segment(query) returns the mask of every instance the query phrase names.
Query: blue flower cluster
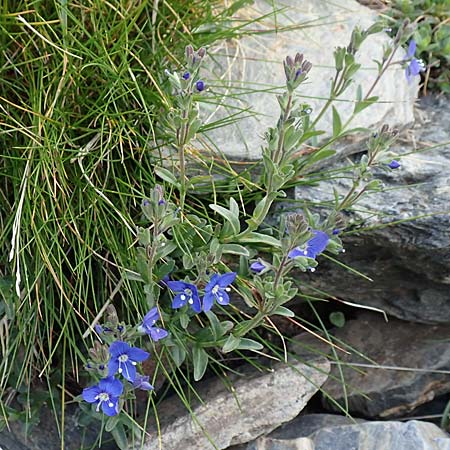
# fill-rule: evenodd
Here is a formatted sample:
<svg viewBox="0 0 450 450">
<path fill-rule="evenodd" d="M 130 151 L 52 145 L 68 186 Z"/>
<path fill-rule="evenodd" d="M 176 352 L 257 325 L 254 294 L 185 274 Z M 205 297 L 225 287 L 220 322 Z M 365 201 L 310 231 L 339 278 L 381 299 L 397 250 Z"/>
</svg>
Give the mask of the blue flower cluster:
<svg viewBox="0 0 450 450">
<path fill-rule="evenodd" d="M 120 340 L 116 340 L 109 345 L 109 361 L 107 365 L 107 376 L 99 381 L 98 384 L 84 389 L 82 393 L 82 398 L 89 403 L 96 404 L 96 411 L 99 412 L 100 407 L 105 415 L 112 416 L 117 415 L 119 411 L 119 401 L 124 389 L 124 385 L 120 380 L 116 378 L 117 374 L 129 382 L 131 387 L 146 390 L 152 390 L 153 386 L 149 382 L 149 377 L 138 374 L 136 366 L 150 357 L 149 353 L 137 347 L 132 347 L 126 342 Z M 159 318 L 159 313 L 157 307 L 153 307 L 144 317 L 142 323 L 138 326 L 138 331 L 148 334 L 153 341 L 157 341 L 167 336 L 168 332 L 154 325 Z M 106 327 L 96 326 L 96 331 L 102 333 L 109 333 L 110 329 Z M 119 325 L 117 328 L 121 332 L 124 327 Z M 104 370 L 105 366 L 101 364 L 98 369 Z"/>
<path fill-rule="evenodd" d="M 313 237 L 308 240 L 303 246 L 297 246 L 288 253 L 288 258 L 293 259 L 300 257 L 305 257 L 314 259 L 326 249 L 330 241 L 330 238 L 327 233 L 319 230 L 312 230 Z M 259 259 L 250 265 L 250 269 L 257 274 L 261 274 L 270 269 L 270 265 Z M 334 235 L 339 233 L 339 230 L 333 230 Z M 311 272 L 315 270 L 314 268 L 310 268 Z"/>
<path fill-rule="evenodd" d="M 410 40 L 407 52 L 407 60 L 409 62 L 405 69 L 405 75 L 408 82 L 410 84 L 414 77 L 420 75 L 420 71 L 421 72 L 425 70 L 425 66 L 422 60 L 415 58 L 416 48 L 416 43 L 413 39 Z"/>
<path fill-rule="evenodd" d="M 172 302 L 172 308 L 177 309 L 188 305 L 196 313 L 203 311 L 208 312 L 212 307 L 215 301 L 222 306 L 229 304 L 230 299 L 228 293 L 229 287 L 234 281 L 237 275 L 234 271 L 221 275 L 217 273 L 213 275 L 205 287 L 205 292 L 202 303 L 199 295 L 197 286 L 193 284 L 181 281 L 167 281 L 168 287 L 176 294 Z"/>
</svg>

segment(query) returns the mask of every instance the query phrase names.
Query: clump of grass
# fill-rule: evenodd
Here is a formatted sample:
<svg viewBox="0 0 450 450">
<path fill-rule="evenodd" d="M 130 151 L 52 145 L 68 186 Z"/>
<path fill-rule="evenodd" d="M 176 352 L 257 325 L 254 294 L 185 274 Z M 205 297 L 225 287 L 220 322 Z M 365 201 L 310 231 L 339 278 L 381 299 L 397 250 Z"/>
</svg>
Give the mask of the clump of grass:
<svg viewBox="0 0 450 450">
<path fill-rule="evenodd" d="M 239 5 L 226 9 L 219 1 L 202 0 L 154 1 L 40 1 L 25 0 L 1 5 L 0 43 L 3 60 L 0 69 L 0 144 L 3 152 L 0 161 L 0 271 L 3 319 L 2 338 L 1 387 L 2 399 L 8 404 L 15 391 L 23 390 L 31 405 L 37 380 L 58 372 L 59 399 L 63 405 L 67 398 L 66 385 L 69 379 L 76 382 L 86 349 L 82 336 L 92 319 L 107 301 L 113 300 L 132 317 L 146 309 L 145 298 L 139 285 L 127 281 L 123 276 L 132 256 L 135 232 L 133 225 L 141 220 L 137 205 L 154 184 L 153 163 L 159 157 L 155 125 L 161 110 L 169 102 L 164 93 L 164 69 L 169 65 L 176 66 L 186 44 L 210 45 L 217 40 L 237 35 L 240 31 L 229 24 L 229 17 Z"/>
</svg>

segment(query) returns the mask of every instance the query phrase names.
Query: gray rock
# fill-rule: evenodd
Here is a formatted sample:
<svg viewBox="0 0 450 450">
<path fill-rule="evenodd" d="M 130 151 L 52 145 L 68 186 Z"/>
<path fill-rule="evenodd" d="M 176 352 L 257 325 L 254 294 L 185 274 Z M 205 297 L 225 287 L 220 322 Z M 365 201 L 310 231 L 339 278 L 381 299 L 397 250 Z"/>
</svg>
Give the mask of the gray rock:
<svg viewBox="0 0 450 450">
<path fill-rule="evenodd" d="M 369 276 L 373 281 L 372 283 L 335 264 L 320 264 L 320 269 L 309 280 L 313 287 L 322 289 L 345 300 L 377 307 L 401 319 L 429 323 L 450 322 L 450 309 L 446 307 L 450 301 L 450 107 L 448 99 L 437 99 L 426 99 L 421 102 L 423 123 L 415 128 L 407 141 L 401 141 L 393 150 L 405 155 L 401 160 L 401 168 L 380 176 L 385 185 L 385 191 L 366 196 L 358 205 L 357 210 L 349 213 L 349 222 L 360 223 L 364 233 L 362 237 L 356 232 L 343 236 L 347 254 L 338 257 L 343 263 Z M 350 180 L 342 178 L 323 182 L 316 186 L 302 186 L 296 190 L 296 200 L 311 199 L 315 202 L 327 202 L 333 197 L 333 187 L 343 196 L 349 190 Z M 424 147 L 424 151 L 414 153 L 414 146 Z M 438 144 L 445 144 L 433 149 L 426 149 Z"/>
<path fill-rule="evenodd" d="M 202 115 L 209 124 L 245 110 L 242 119 L 228 126 L 205 133 L 218 148 L 231 158 L 255 160 L 261 157 L 262 136 L 267 127 L 275 125 L 279 112 L 276 94 L 280 93 L 284 84 L 284 75 L 282 59 L 301 51 L 313 65 L 308 82 L 299 89 L 299 95 L 313 107 L 313 119 L 329 97 L 330 81 L 334 74 L 334 61 L 333 52 L 336 46 L 347 46 L 354 26 L 367 28 L 377 20 L 376 13 L 353 0 L 342 2 L 331 2 L 323 0 L 256 0 L 252 5 L 243 9 L 239 14 L 247 19 L 256 19 L 277 10 L 279 11 L 259 22 L 252 23 L 251 28 L 265 31 L 284 26 L 292 27 L 290 31 L 254 34 L 237 40 L 227 41 L 217 48 L 210 50 L 211 59 L 216 62 L 211 75 L 205 77 L 212 79 L 214 94 L 219 96 L 216 104 L 202 104 Z M 413 121 L 413 109 L 417 91 L 417 81 L 410 85 L 406 82 L 403 69 L 398 65 L 387 72 L 373 93 L 383 101 L 365 110 L 353 120 L 351 127 L 372 127 L 380 123 L 389 122 L 398 126 L 403 126 Z M 382 33 L 369 36 L 356 57 L 363 66 L 355 77 L 355 82 L 335 104 L 344 123 L 352 113 L 358 85 L 361 85 L 363 93 L 367 93 L 376 77 L 376 65 L 372 59 L 381 59 L 384 45 L 391 45 L 391 39 Z M 331 133 L 331 111 L 318 122 L 318 128 Z M 221 99 L 220 94 L 231 92 L 235 97 Z M 210 151 L 210 143 L 198 142 L 199 147 L 207 145 Z M 401 59 L 404 53 L 401 49 L 397 59 Z"/>
<path fill-rule="evenodd" d="M 97 440 L 100 433 L 100 422 L 94 421 L 88 425 L 80 423 L 82 414 L 77 405 L 68 405 L 65 410 L 64 444 L 61 441 L 60 431 L 56 425 L 54 412 L 50 408 L 45 406 L 40 409 L 40 420 L 39 424 L 28 427 L 28 433 L 26 433 L 25 424 L 18 421 L 9 421 L 9 430 L 6 428 L 0 432 L 0 450 L 59 450 L 63 448 L 67 450 L 76 450 L 89 449 L 98 444 Z M 109 433 L 103 432 L 101 450 L 114 450 L 118 448 L 113 441 Z"/>
<path fill-rule="evenodd" d="M 433 424 L 419 421 L 410 421 L 408 422 L 367 422 L 351 425 L 327 426 L 318 430 L 307 437 L 303 437 L 283 439 L 270 436 L 260 438 L 247 446 L 245 450 L 380 450 L 450 450 L 450 440 L 447 434 Z"/>
<path fill-rule="evenodd" d="M 333 332 L 336 339 L 348 346 L 349 355 L 339 352 L 340 367 L 345 385 L 341 380 L 338 366 L 333 363 L 330 377 L 321 389 L 328 395 L 322 397 L 325 406 L 330 410 L 341 412 L 337 405 L 328 400 L 329 395 L 344 409 L 346 397 L 348 404 L 348 409 L 351 415 L 373 418 L 400 417 L 409 413 L 418 406 L 431 401 L 436 397 L 450 392 L 450 330 L 448 326 L 440 325 L 430 326 L 391 319 L 387 323 L 381 314 L 367 312 L 360 315 L 357 319 L 347 322 L 344 327 Z M 300 345 L 292 345 L 290 350 L 299 353 Z M 306 341 L 311 347 L 315 346 L 310 337 L 306 336 Z M 300 335 L 295 339 L 301 343 L 305 336 Z M 324 351 L 323 344 L 318 344 L 318 350 Z M 363 366 L 373 366 L 382 366 L 377 369 Z M 358 364 L 365 365 L 358 368 Z"/>
<path fill-rule="evenodd" d="M 263 434 L 271 431 L 279 425 L 296 417 L 304 407 L 311 396 L 316 392 L 326 379 L 330 368 L 327 360 L 323 358 L 310 360 L 307 365 L 297 362 L 292 362 L 292 368 L 285 364 L 277 364 L 271 370 L 263 372 L 250 372 L 244 376 L 230 376 L 229 381 L 233 387 L 231 393 L 222 381 L 216 379 L 202 383 L 195 387 L 203 403 L 192 405 L 191 415 L 178 400 L 168 399 L 158 406 L 158 414 L 160 419 L 162 446 L 164 450 L 222 449 L 232 445 L 250 441 Z M 150 424 L 147 430 L 151 436 L 144 445 L 144 450 L 154 450 L 159 449 L 156 424 Z"/>
</svg>

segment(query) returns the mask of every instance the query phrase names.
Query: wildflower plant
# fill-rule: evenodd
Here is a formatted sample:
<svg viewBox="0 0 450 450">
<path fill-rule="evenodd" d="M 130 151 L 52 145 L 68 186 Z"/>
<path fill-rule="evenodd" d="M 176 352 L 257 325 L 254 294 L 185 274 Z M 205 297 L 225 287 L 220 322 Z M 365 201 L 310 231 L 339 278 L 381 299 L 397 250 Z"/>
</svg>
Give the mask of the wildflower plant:
<svg viewBox="0 0 450 450">
<path fill-rule="evenodd" d="M 206 49 L 185 48 L 186 66 L 177 71 L 167 71 L 166 75 L 172 100 L 160 124 L 174 152 L 174 170 L 160 164 L 154 171 L 166 187 L 157 183 L 142 202 L 143 226 L 138 227 L 135 268 L 128 272 L 128 278 L 142 284 L 147 306 L 141 322 L 131 326 L 119 323 L 114 311 L 103 325 L 94 328 L 100 340 L 93 349 L 89 365 L 96 382 L 83 391 L 82 399 L 93 405 L 93 413 L 115 416 L 124 411 L 126 401 L 134 399 L 134 389 L 152 390 L 151 374 L 142 372 L 141 363 L 155 354 L 159 362 L 170 360 L 164 371 L 166 377 L 184 365 L 192 367 L 194 380 L 201 380 L 217 353 L 224 354 L 237 350 L 260 351 L 265 347 L 255 333 L 259 327 L 269 324 L 271 315 L 294 317 L 294 313 L 289 307 L 299 293 L 298 273 L 316 271 L 323 253 L 340 254 L 343 250 L 341 232 L 345 226 L 341 217 L 364 196 L 381 188 L 381 182 L 374 177 L 373 167 L 389 170 L 400 168 L 400 164 L 388 150 L 397 134 L 386 125 L 369 137 L 364 154 L 346 170 L 354 182 L 345 196 L 335 192 L 327 214 L 314 213 L 305 208 L 302 212 L 282 214 L 276 229 L 268 227 L 266 219 L 274 202 L 286 197 L 285 189 L 292 186 L 299 177 L 314 179 L 314 165 L 336 153 L 330 147 L 335 141 L 353 132 L 349 126 L 354 116 L 378 100 L 371 93 L 392 61 L 395 52 L 405 40 L 406 24 L 378 63 L 378 72 L 366 94 L 358 89 L 353 114 L 343 122 L 332 103 L 348 88 L 359 68 L 357 53 L 363 41 L 371 34 L 381 30 L 377 25 L 367 30 L 354 29 L 349 46 L 335 49 L 336 74 L 331 84 L 330 98 L 317 114 L 295 95 L 308 78 L 312 64 L 300 53 L 284 59 L 285 91 L 278 98 L 280 116 L 275 126 L 267 130 L 262 151 L 261 173 L 252 185 L 254 202 L 247 213 L 233 196 L 208 205 L 215 218 L 202 215 L 191 206 L 190 190 L 193 186 L 186 162 L 186 148 L 200 131 L 199 98 L 207 92 L 208 81 L 201 78 L 200 71 L 206 55 Z M 317 122 L 329 107 L 333 110 L 333 133 L 313 152 L 302 152 L 302 145 L 324 133 L 316 128 Z M 233 301 L 240 296 L 253 313 L 244 317 Z"/>
</svg>

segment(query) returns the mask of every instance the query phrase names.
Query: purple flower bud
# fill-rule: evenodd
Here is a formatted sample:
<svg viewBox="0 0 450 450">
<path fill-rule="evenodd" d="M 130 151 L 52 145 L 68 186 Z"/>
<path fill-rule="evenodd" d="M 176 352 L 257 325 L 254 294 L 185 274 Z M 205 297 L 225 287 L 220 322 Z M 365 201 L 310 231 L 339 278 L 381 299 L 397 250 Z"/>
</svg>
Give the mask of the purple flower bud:
<svg viewBox="0 0 450 450">
<path fill-rule="evenodd" d="M 124 330 L 124 326 L 120 325 L 117 327 L 117 329 L 120 333 L 121 332 Z"/>
<path fill-rule="evenodd" d="M 182 77 L 184 80 L 188 80 L 190 78 L 190 74 L 189 72 L 185 72 L 182 76 Z"/>
<path fill-rule="evenodd" d="M 392 160 L 388 165 L 388 167 L 392 169 L 396 169 L 400 167 L 400 163 L 396 160 Z"/>
<path fill-rule="evenodd" d="M 204 90 L 205 88 L 205 84 L 202 80 L 198 80 L 196 83 L 196 89 L 200 92 Z"/>
<path fill-rule="evenodd" d="M 105 366 L 102 364 L 100 364 L 98 368 L 100 369 L 98 370 L 104 370 Z"/>
<path fill-rule="evenodd" d="M 250 269 L 256 273 L 261 273 L 265 268 L 266 270 L 266 265 L 264 264 L 259 260 L 254 262 L 250 265 Z"/>
<path fill-rule="evenodd" d="M 294 80 L 295 82 L 302 73 L 302 70 L 300 68 L 298 69 L 297 70 L 295 74 Z"/>
<path fill-rule="evenodd" d="M 339 234 L 341 230 L 336 228 L 336 230 L 335 228 L 332 232 L 333 235 L 337 235 Z"/>
<path fill-rule="evenodd" d="M 161 199 L 158 201 L 158 205 L 162 206 L 160 205 L 165 205 L 166 203 L 167 202 L 163 199 Z"/>
<path fill-rule="evenodd" d="M 150 201 L 148 199 L 144 199 L 142 205 L 143 203 L 144 208 L 145 207 L 150 205 Z"/>
<path fill-rule="evenodd" d="M 97 324 L 96 324 L 94 328 L 97 334 L 99 334 L 103 333 L 103 327 L 101 325 Z"/>
</svg>

